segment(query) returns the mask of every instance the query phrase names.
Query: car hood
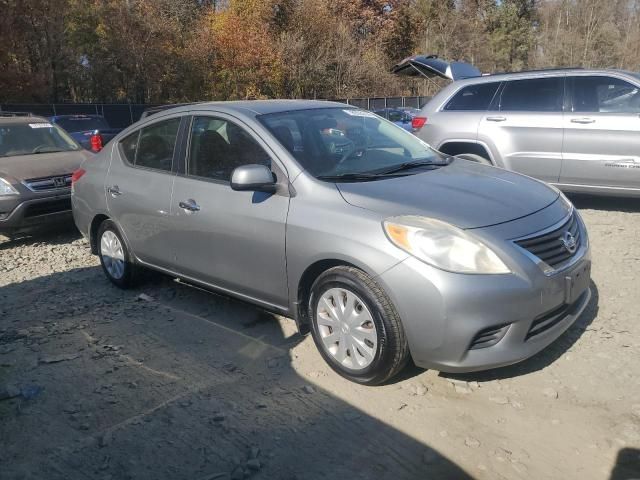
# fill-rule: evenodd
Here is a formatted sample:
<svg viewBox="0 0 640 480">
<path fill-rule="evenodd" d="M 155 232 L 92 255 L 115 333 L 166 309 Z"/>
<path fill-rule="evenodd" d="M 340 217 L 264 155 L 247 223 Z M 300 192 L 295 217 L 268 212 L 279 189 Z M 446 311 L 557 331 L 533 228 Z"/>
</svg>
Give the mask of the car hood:
<svg viewBox="0 0 640 480">
<path fill-rule="evenodd" d="M 78 151 L 47 153 L 6 157 L 0 157 L 0 177 L 18 182 L 29 179 L 69 174 L 78 168 L 83 161 L 94 155 L 84 150 L 78 150 Z"/>
<path fill-rule="evenodd" d="M 355 183 L 338 183 L 337 186 L 345 201 L 352 205 L 381 213 L 388 216 L 403 215 L 420 215 L 438 219 L 464 229 L 485 227 L 502 223 L 526 216 L 543 209 L 557 200 L 558 193 L 543 183 L 528 177 L 505 170 L 456 159 L 450 165 L 418 174 L 375 181 Z"/>
</svg>

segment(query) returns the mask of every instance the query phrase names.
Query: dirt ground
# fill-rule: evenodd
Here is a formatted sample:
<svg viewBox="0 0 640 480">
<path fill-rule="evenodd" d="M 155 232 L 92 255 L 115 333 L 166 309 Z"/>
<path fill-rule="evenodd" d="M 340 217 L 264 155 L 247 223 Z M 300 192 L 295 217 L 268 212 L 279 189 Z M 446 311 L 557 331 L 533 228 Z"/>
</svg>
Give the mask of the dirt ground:
<svg viewBox="0 0 640 480">
<path fill-rule="evenodd" d="M 120 291 L 107 282 L 84 240 L 71 230 L 12 241 L 0 237 L 0 479 L 285 479 L 429 479 L 433 478 L 524 479 L 640 479 L 640 201 L 575 198 L 590 231 L 593 253 L 593 299 L 585 314 L 564 336 L 536 357 L 518 365 L 483 373 L 455 376 L 410 367 L 397 380 L 383 387 L 361 387 L 336 376 L 323 362 L 310 337 L 299 337 L 291 320 L 267 314 L 251 306 L 184 286 L 158 275 L 150 275 L 136 290 Z"/>
</svg>

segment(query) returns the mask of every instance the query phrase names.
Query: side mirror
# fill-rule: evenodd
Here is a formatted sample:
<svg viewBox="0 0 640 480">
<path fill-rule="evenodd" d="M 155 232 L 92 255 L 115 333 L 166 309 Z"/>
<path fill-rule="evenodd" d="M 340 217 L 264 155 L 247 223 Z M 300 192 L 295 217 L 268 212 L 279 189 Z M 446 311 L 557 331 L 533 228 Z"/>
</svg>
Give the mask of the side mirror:
<svg viewBox="0 0 640 480">
<path fill-rule="evenodd" d="M 231 189 L 238 191 L 255 191 L 274 192 L 276 187 L 276 182 L 273 174 L 270 169 L 263 165 L 253 164 L 236 167 L 233 171 L 231 178 Z"/>
</svg>

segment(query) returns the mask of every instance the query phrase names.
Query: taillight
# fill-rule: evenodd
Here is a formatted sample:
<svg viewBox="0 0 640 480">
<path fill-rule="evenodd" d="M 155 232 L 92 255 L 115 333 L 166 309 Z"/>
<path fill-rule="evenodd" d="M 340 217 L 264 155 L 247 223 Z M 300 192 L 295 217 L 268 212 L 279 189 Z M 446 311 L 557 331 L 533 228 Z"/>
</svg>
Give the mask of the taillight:
<svg viewBox="0 0 640 480">
<path fill-rule="evenodd" d="M 94 133 L 90 138 L 90 147 L 92 151 L 97 153 L 98 152 L 102 150 L 103 146 L 103 140 L 102 136 L 98 133 Z"/>
<path fill-rule="evenodd" d="M 71 182 L 72 188 L 75 183 L 79 181 L 82 176 L 86 173 L 86 170 L 79 168 L 72 173 L 71 180 Z"/>
<path fill-rule="evenodd" d="M 425 125 L 427 121 L 427 117 L 413 117 L 411 124 L 412 124 L 412 129 L 415 130 L 419 130 Z"/>
</svg>

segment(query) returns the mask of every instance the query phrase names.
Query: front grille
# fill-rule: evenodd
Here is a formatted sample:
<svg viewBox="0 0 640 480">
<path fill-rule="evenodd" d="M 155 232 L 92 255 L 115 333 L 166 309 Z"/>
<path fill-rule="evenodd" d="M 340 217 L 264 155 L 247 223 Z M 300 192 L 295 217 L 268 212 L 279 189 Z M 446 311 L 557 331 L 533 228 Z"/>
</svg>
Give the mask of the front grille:
<svg viewBox="0 0 640 480">
<path fill-rule="evenodd" d="M 51 190 L 55 190 L 63 188 L 70 188 L 72 174 L 65 174 L 63 175 L 37 178 L 25 180 L 23 183 L 26 187 L 35 192 Z"/>
<path fill-rule="evenodd" d="M 515 241 L 515 243 L 543 261 L 548 265 L 554 269 L 560 265 L 574 257 L 579 250 L 582 242 L 582 237 L 579 226 L 577 217 L 574 212 L 569 219 L 561 226 L 551 232 L 538 236 Z M 575 248 L 570 249 L 567 245 L 568 244 L 567 237 L 575 240 Z"/>
<path fill-rule="evenodd" d="M 63 212 L 71 210 L 71 200 L 68 198 L 62 199 L 36 203 L 27 206 L 24 216 L 26 218 Z"/>
<path fill-rule="evenodd" d="M 525 338 L 525 341 L 550 329 L 565 319 L 569 315 L 574 314 L 576 309 L 583 301 L 588 292 L 584 292 L 573 304 L 569 305 L 565 304 L 558 307 L 553 310 L 542 315 L 534 319 Z"/>
<path fill-rule="evenodd" d="M 469 348 L 471 350 L 486 348 L 496 345 L 505 335 L 509 325 L 502 325 L 498 326 L 486 328 L 478 332 L 473 339 Z"/>
</svg>

